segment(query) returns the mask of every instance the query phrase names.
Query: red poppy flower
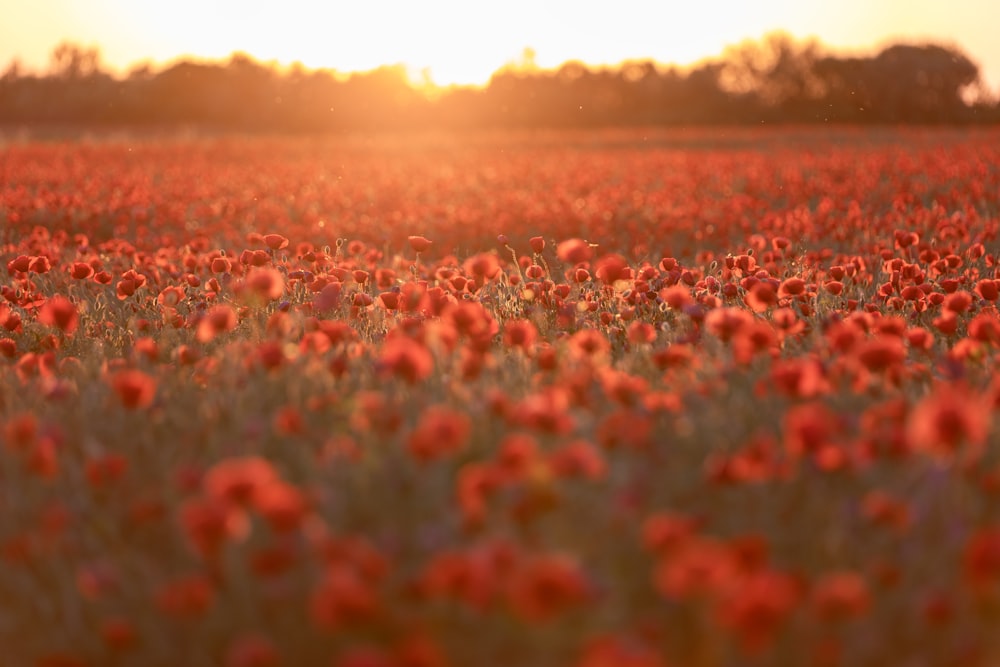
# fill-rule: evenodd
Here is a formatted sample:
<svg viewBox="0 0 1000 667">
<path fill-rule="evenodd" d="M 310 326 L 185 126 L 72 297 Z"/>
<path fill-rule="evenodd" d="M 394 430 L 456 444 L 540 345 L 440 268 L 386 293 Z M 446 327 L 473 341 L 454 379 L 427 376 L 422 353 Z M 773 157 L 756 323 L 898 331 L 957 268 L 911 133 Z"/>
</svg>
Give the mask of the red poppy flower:
<svg viewBox="0 0 1000 667">
<path fill-rule="evenodd" d="M 274 233 L 264 235 L 263 240 L 266 246 L 272 250 L 277 250 L 286 248 L 289 244 L 289 240 L 284 236 Z"/>
<path fill-rule="evenodd" d="M 933 326 L 941 333 L 947 336 L 955 334 L 958 329 L 959 319 L 956 313 L 950 310 L 943 310 L 941 315 L 932 321 Z"/>
<path fill-rule="evenodd" d="M 417 253 L 422 253 L 429 249 L 432 243 L 431 241 L 422 236 L 409 236 L 408 241 L 412 249 Z"/>
<path fill-rule="evenodd" d="M 192 365 L 201 359 L 201 352 L 195 347 L 184 345 L 180 345 L 175 349 L 174 356 L 178 363 L 182 365 Z"/>
<path fill-rule="evenodd" d="M 281 297 L 284 292 L 285 286 L 285 281 L 283 276 L 278 270 L 271 268 L 257 268 L 249 272 L 245 280 L 245 288 L 258 298 L 265 300 L 275 300 Z"/>
<path fill-rule="evenodd" d="M 8 331 L 13 332 L 20 331 L 22 321 L 20 315 L 5 305 L 0 302 L 0 324 Z"/>
<path fill-rule="evenodd" d="M 574 419 L 569 409 L 570 405 L 568 393 L 554 387 L 550 387 L 529 395 L 522 400 L 510 411 L 513 419 L 518 423 L 526 428 L 552 434 L 566 434 L 574 428 Z"/>
<path fill-rule="evenodd" d="M 791 277 L 784 280 L 780 285 L 778 291 L 778 296 L 799 296 L 805 293 L 807 285 L 804 279 L 797 277 Z"/>
<path fill-rule="evenodd" d="M 545 270 L 541 266 L 537 265 L 530 265 L 525 271 L 525 276 L 530 280 L 536 281 L 544 278 L 545 274 Z"/>
<path fill-rule="evenodd" d="M 20 255 L 7 262 L 7 270 L 9 274 L 20 273 L 24 273 L 28 272 L 32 258 L 26 255 Z"/>
<path fill-rule="evenodd" d="M 643 378 L 620 371 L 608 369 L 602 372 L 600 376 L 600 382 L 607 398 L 620 405 L 628 407 L 638 405 L 641 400 L 649 391 L 649 383 Z"/>
<path fill-rule="evenodd" d="M 705 328 L 722 341 L 727 342 L 737 333 L 753 321 L 753 316 L 741 309 L 730 307 L 714 308 L 705 317 Z"/>
<path fill-rule="evenodd" d="M 989 279 L 983 279 L 978 281 L 975 288 L 976 293 L 983 299 L 987 301 L 997 301 L 1000 296 L 1000 281 Z"/>
<path fill-rule="evenodd" d="M 468 276 L 473 276 L 480 281 L 494 278 L 500 269 L 500 265 L 495 253 L 480 253 L 469 258 L 463 263 L 463 269 Z"/>
<path fill-rule="evenodd" d="M 905 337 L 907 342 L 912 349 L 924 351 L 930 350 L 934 343 L 934 337 L 932 333 L 922 327 L 913 327 L 906 330 Z"/>
<path fill-rule="evenodd" d="M 406 337 L 397 337 L 387 340 L 382 347 L 379 359 L 379 365 L 384 373 L 397 377 L 410 384 L 414 384 L 428 378 L 434 369 L 434 360 L 429 350 L 423 345 L 418 342 Z"/>
<path fill-rule="evenodd" d="M 653 554 L 663 556 L 675 550 L 698 532 L 699 521 L 692 517 L 671 512 L 658 512 L 648 516 L 641 525 L 641 541 L 645 549 Z"/>
<path fill-rule="evenodd" d="M 787 452 L 793 456 L 800 456 L 817 452 L 823 447 L 830 444 L 831 439 L 838 431 L 838 421 L 836 415 L 823 403 L 813 402 L 794 406 L 786 412 L 783 423 L 784 445 Z"/>
<path fill-rule="evenodd" d="M 399 305 L 400 294 L 397 292 L 393 292 L 383 292 L 378 295 L 378 300 L 387 311 L 394 311 L 398 309 Z"/>
<path fill-rule="evenodd" d="M 272 370 L 282 367 L 288 359 L 283 342 L 276 340 L 264 341 L 257 346 L 253 356 L 263 369 Z M 277 412 L 274 419 L 275 430 L 280 434 L 288 434 L 296 432 L 301 429 L 301 418 L 297 411 L 287 406 Z"/>
<path fill-rule="evenodd" d="M 124 651 L 134 647 L 138 638 L 138 633 L 133 622 L 126 618 L 114 616 L 102 619 L 99 629 L 100 636 L 106 646 L 113 651 Z"/>
<path fill-rule="evenodd" d="M 656 328 L 650 323 L 637 320 L 630 324 L 626 332 L 627 340 L 634 345 L 650 344 L 656 341 L 657 335 Z"/>
<path fill-rule="evenodd" d="M 606 475 L 607 463 L 598 449 L 591 443 L 584 440 L 574 440 L 558 447 L 550 453 L 548 461 L 550 469 L 559 477 L 570 478 L 581 478 L 593 480 L 601 479 Z"/>
<path fill-rule="evenodd" d="M 237 326 L 238 320 L 236 311 L 228 305 L 221 304 L 211 307 L 198 322 L 196 337 L 199 342 L 207 343 L 219 335 L 233 330 Z"/>
<path fill-rule="evenodd" d="M 844 285 L 841 281 L 828 281 L 823 284 L 823 288 L 829 293 L 835 296 L 838 296 L 843 293 Z"/>
<path fill-rule="evenodd" d="M 224 274 L 229 273 L 232 268 L 232 263 L 230 259 L 226 257 L 214 257 L 211 263 L 211 270 L 213 273 Z"/>
<path fill-rule="evenodd" d="M 287 437 L 300 434 L 304 432 L 306 428 L 305 421 L 302 417 L 302 413 L 295 405 L 284 405 L 274 413 L 274 417 L 271 422 L 276 434 Z"/>
<path fill-rule="evenodd" d="M 110 377 L 109 384 L 123 406 L 128 409 L 134 409 L 147 408 L 152 405 L 155 398 L 157 384 L 155 379 L 151 376 L 138 370 L 124 370 L 116 373 Z"/>
<path fill-rule="evenodd" d="M 516 432 L 504 436 L 497 447 L 497 451 L 494 458 L 497 471 L 503 474 L 506 481 L 512 482 L 521 481 L 528 477 L 532 469 L 541 464 L 541 459 L 538 440 L 533 436 L 525 433 Z"/>
<path fill-rule="evenodd" d="M 105 488 L 113 484 L 122 478 L 128 469 L 129 459 L 121 454 L 108 454 L 98 457 L 88 458 L 84 465 L 84 475 L 89 485 L 96 489 Z"/>
<path fill-rule="evenodd" d="M 744 298 L 745 303 L 755 312 L 763 312 L 778 303 L 778 295 L 772 283 L 768 281 L 761 281 L 754 284 L 747 292 Z"/>
<path fill-rule="evenodd" d="M 204 476 L 203 487 L 209 497 L 240 505 L 249 505 L 261 489 L 272 484 L 278 483 L 280 479 L 271 462 L 259 456 L 244 456 L 224 459 L 212 466 Z"/>
<path fill-rule="evenodd" d="M 147 281 L 146 276 L 138 273 L 135 270 L 131 269 L 123 273 L 119 281 L 116 285 L 116 295 L 119 300 L 123 300 L 133 295 L 137 290 L 145 285 Z"/>
<path fill-rule="evenodd" d="M 157 297 L 157 303 L 166 308 L 175 308 L 185 297 L 185 288 L 180 286 L 168 286 L 161 291 Z"/>
<path fill-rule="evenodd" d="M 966 543 L 963 555 L 963 568 L 966 581 L 972 586 L 973 590 L 989 590 L 988 586 L 1000 579 L 1000 527 L 992 526 L 980 529 L 971 536 Z"/>
<path fill-rule="evenodd" d="M 792 576 L 778 572 L 764 570 L 749 574 L 726 592 L 716 606 L 720 624 L 738 637 L 741 648 L 748 654 L 756 654 L 767 648 L 775 641 L 780 630 L 795 610 L 799 597 L 799 586 Z"/>
<path fill-rule="evenodd" d="M 609 285 L 613 285 L 619 281 L 628 280 L 632 278 L 632 272 L 627 262 L 622 256 L 615 254 L 610 254 L 602 257 L 595 262 L 595 270 L 594 272 L 598 279 Z"/>
<path fill-rule="evenodd" d="M 504 328 L 503 341 L 506 346 L 519 349 L 527 353 L 531 352 L 537 340 L 538 332 L 534 324 L 528 320 L 511 320 L 506 322 Z"/>
<path fill-rule="evenodd" d="M 868 612 L 871 605 L 871 596 L 866 580 L 854 570 L 826 573 L 814 584 L 810 595 L 813 612 L 824 622 L 835 622 L 863 616 Z"/>
<path fill-rule="evenodd" d="M 756 320 L 750 320 L 747 326 L 743 327 L 734 335 L 733 342 L 734 357 L 738 363 L 749 364 L 755 356 L 762 353 L 769 353 L 776 356 L 778 352 L 778 336 L 774 329 L 767 322 Z"/>
<path fill-rule="evenodd" d="M 897 531 L 905 531 L 911 524 L 912 514 L 908 505 L 904 502 L 883 491 L 873 490 L 866 494 L 861 501 L 861 514 L 869 521 L 876 525 L 885 526 Z"/>
<path fill-rule="evenodd" d="M 335 310 L 341 306 L 343 286 L 341 282 L 332 282 L 323 286 L 315 296 L 313 300 L 313 308 L 314 312 L 319 313 Z"/>
<path fill-rule="evenodd" d="M 492 604 L 500 587 L 505 583 L 496 577 L 485 559 L 477 558 L 477 553 L 466 553 L 456 550 L 444 549 L 437 552 L 424 567 L 420 580 L 422 594 L 432 598 L 449 598 L 460 601 L 474 609 L 485 610 Z"/>
<path fill-rule="evenodd" d="M 136 340 L 133 346 L 133 354 L 136 359 L 142 359 L 151 362 L 156 362 L 159 357 L 159 350 L 155 339 L 147 336 Z"/>
<path fill-rule="evenodd" d="M 485 518 L 488 500 L 504 483 L 504 473 L 496 467 L 483 463 L 467 463 L 461 467 L 458 473 L 456 484 L 456 493 L 458 506 L 465 521 L 470 524 L 477 524 Z"/>
<path fill-rule="evenodd" d="M 711 538 L 694 537 L 681 543 L 678 549 L 662 559 L 654 571 L 654 585 L 658 592 L 668 599 L 677 601 L 689 598 L 715 594 L 725 590 L 730 586 L 736 574 L 736 564 L 730 551 L 725 545 Z"/>
<path fill-rule="evenodd" d="M 527 559 L 514 573 L 507 591 L 507 599 L 514 613 L 527 622 L 535 622 L 548 620 L 570 609 L 580 606 L 590 598 L 589 586 L 583 571 L 575 559 L 566 554 L 543 554 Z"/>
<path fill-rule="evenodd" d="M 805 330 L 805 324 L 791 308 L 783 307 L 772 311 L 771 320 L 776 330 L 784 336 L 793 336 Z"/>
<path fill-rule="evenodd" d="M 179 518 L 184 535 L 194 552 L 205 558 L 212 559 L 216 557 L 227 542 L 242 540 L 249 533 L 249 523 L 245 513 L 241 510 L 216 498 L 188 500 L 180 507 Z"/>
<path fill-rule="evenodd" d="M 863 339 L 864 333 L 857 325 L 851 322 L 845 322 L 841 321 L 833 324 L 826 330 L 824 336 L 832 350 L 841 354 L 846 354 L 853 350 L 858 343 Z"/>
<path fill-rule="evenodd" d="M 854 350 L 856 357 L 864 367 L 873 372 L 881 372 L 901 365 L 906 360 L 906 349 L 899 337 L 887 335 L 881 335 L 861 342 Z"/>
<path fill-rule="evenodd" d="M 29 265 L 29 271 L 39 274 L 44 274 L 51 270 L 51 263 L 48 257 L 44 256 L 36 256 L 31 258 Z"/>
<path fill-rule="evenodd" d="M 906 301 L 920 301 L 926 294 L 921 290 L 919 286 L 913 285 L 909 285 L 901 289 L 900 293 L 900 297 Z"/>
<path fill-rule="evenodd" d="M 674 285 L 660 291 L 659 296 L 666 305 L 675 310 L 683 310 L 688 306 L 693 305 L 695 302 L 690 290 L 684 285 Z"/>
<path fill-rule="evenodd" d="M 299 529 L 309 510 L 309 503 L 304 493 L 293 485 L 281 481 L 274 483 L 261 485 L 256 488 L 253 495 L 254 508 L 268 525 L 273 532 L 280 534 L 285 534 L 293 532 Z"/>
<path fill-rule="evenodd" d="M 593 248 L 585 241 L 577 238 L 573 238 L 559 243 L 556 248 L 556 252 L 557 256 L 562 262 L 573 265 L 579 264 L 590 260 L 593 255 Z"/>
<path fill-rule="evenodd" d="M 170 580 L 158 587 L 155 596 L 156 606 L 167 615 L 175 617 L 198 617 L 204 614 L 214 603 L 216 594 L 214 586 L 206 576 L 199 574 L 178 577 Z"/>
<path fill-rule="evenodd" d="M 567 344 L 570 352 L 574 357 L 596 361 L 606 358 L 610 351 L 610 343 L 604 334 L 596 329 L 581 329 L 570 337 Z"/>
<path fill-rule="evenodd" d="M 942 304 L 942 309 L 958 314 L 964 313 L 972 305 L 972 295 L 965 291 L 956 291 L 946 296 Z"/>
<path fill-rule="evenodd" d="M 79 319 L 76 305 L 67 298 L 57 295 L 48 299 L 40 308 L 38 314 L 38 321 L 42 323 L 56 328 L 68 335 L 74 333 L 78 326 Z"/>
<path fill-rule="evenodd" d="M 296 565 L 297 557 L 295 549 L 287 543 L 281 542 L 273 545 L 258 548 L 251 553 L 248 558 L 249 566 L 254 575 L 262 578 L 277 577 L 289 571 Z"/>
<path fill-rule="evenodd" d="M 398 431 L 402 423 L 402 416 L 397 403 L 387 397 L 385 393 L 374 391 L 360 391 L 355 398 L 355 408 L 351 418 L 351 425 L 360 433 L 371 433 L 383 437 L 391 435 Z"/>
<path fill-rule="evenodd" d="M 913 407 L 907 422 L 907 436 L 914 447 L 940 457 L 952 458 L 963 445 L 970 448 L 969 455 L 975 457 L 987 439 L 991 419 L 991 410 L 985 397 L 971 394 L 965 387 L 942 384 Z"/>
<path fill-rule="evenodd" d="M 81 280 L 89 278 L 94 274 L 94 268 L 89 263 L 83 262 L 73 262 L 69 268 L 69 273 L 72 278 L 76 280 Z"/>
<path fill-rule="evenodd" d="M 480 351 L 487 349 L 494 334 L 499 332 L 499 326 L 490 313 L 483 305 L 475 302 L 461 302 L 448 307 L 443 314 L 442 320 L 451 325 L 458 334 L 485 345 Z"/>
<path fill-rule="evenodd" d="M 365 623 L 377 617 L 380 611 L 380 604 L 371 586 L 364 582 L 352 568 L 335 565 L 329 568 L 311 595 L 309 605 L 309 614 L 312 621 L 318 628 L 329 631 L 340 631 L 346 626 L 354 626 Z"/>
<path fill-rule="evenodd" d="M 424 463 L 455 454 L 465 446 L 472 428 L 471 420 L 464 414 L 443 406 L 432 406 L 425 411 L 407 440 L 407 448 L 411 455 L 420 462 Z"/>
</svg>

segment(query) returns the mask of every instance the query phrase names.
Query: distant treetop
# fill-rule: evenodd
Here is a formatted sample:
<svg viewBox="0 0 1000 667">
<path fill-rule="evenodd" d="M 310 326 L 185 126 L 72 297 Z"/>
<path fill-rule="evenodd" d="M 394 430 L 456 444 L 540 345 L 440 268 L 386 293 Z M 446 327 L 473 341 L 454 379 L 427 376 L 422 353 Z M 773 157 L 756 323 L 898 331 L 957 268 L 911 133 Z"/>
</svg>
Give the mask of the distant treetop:
<svg viewBox="0 0 1000 667">
<path fill-rule="evenodd" d="M 158 69 L 145 63 L 119 78 L 102 71 L 99 50 L 63 42 L 52 52 L 50 72 L 42 76 L 25 74 L 17 61 L 11 62 L 0 79 L 0 124 L 52 124 L 150 127 L 193 126 L 231 130 L 293 132 L 507 128 L 533 128 L 767 123 L 990 123 L 1000 121 L 1000 107 L 981 81 L 978 67 L 956 47 L 933 44 L 894 44 L 869 57 L 828 54 L 815 40 L 798 41 L 780 32 L 728 48 L 721 56 L 684 69 L 643 59 L 597 69 L 572 60 L 551 71 L 538 68 L 529 49 L 520 60 L 496 71 L 485 88 L 448 88 L 431 91 L 413 84 L 399 65 L 344 76 L 334 72 L 260 63 L 240 52 L 223 62 L 182 60 Z"/>
</svg>

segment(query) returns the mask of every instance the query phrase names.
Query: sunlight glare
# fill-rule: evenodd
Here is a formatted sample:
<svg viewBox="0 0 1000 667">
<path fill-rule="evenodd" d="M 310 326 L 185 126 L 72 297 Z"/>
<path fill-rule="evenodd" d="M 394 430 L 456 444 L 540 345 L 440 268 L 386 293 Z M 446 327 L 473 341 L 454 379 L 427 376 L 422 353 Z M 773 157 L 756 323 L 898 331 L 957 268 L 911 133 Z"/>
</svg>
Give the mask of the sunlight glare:
<svg viewBox="0 0 1000 667">
<path fill-rule="evenodd" d="M 175 0 L 165 3 L 113 0 L 36 0 L 14 4 L 0 28 L 0 51 L 22 58 L 29 67 L 44 68 L 53 47 L 62 39 L 100 47 L 105 65 L 120 73 L 141 62 L 163 65 L 184 58 L 219 60 L 241 51 L 260 61 L 287 66 L 297 62 L 309 68 L 332 69 L 342 73 L 371 70 L 384 65 L 404 65 L 419 84 L 427 72 L 436 84 L 485 84 L 496 70 L 520 60 L 525 47 L 535 50 L 537 66 L 548 69 L 572 60 L 593 66 L 645 59 L 684 66 L 722 54 L 726 47 L 781 29 L 800 39 L 816 36 L 831 49 L 870 49 L 883 44 L 889 36 L 932 34 L 967 46 L 987 70 L 1000 68 L 1000 58 L 989 20 L 968 20 L 970 16 L 996 16 L 995 0 L 955 0 L 970 10 L 963 13 L 931 0 L 844 0 L 840 3 L 802 2 L 798 0 L 705 0 L 695 3 L 672 0 L 621 0 L 613 4 L 588 4 L 563 0 L 509 0 L 501 4 L 472 3 L 461 0 L 425 0 L 420 3 L 386 0 L 350 3 L 301 0 Z"/>
</svg>

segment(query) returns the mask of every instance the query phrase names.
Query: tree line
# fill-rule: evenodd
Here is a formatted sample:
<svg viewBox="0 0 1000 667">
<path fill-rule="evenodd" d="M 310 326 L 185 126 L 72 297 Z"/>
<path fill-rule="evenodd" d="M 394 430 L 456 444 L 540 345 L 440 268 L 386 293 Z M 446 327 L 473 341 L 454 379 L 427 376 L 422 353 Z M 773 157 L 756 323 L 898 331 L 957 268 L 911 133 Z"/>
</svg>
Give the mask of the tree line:
<svg viewBox="0 0 1000 667">
<path fill-rule="evenodd" d="M 816 41 L 799 41 L 781 33 L 728 48 L 722 55 L 687 68 L 663 66 L 651 61 L 630 61 L 614 67 L 590 67 L 570 61 L 553 70 L 541 70 L 527 61 L 497 70 L 484 88 L 447 88 L 429 92 L 412 84 L 403 66 L 389 66 L 343 77 L 333 70 L 309 70 L 299 64 L 285 69 L 237 53 L 224 62 L 181 60 L 159 69 L 143 65 L 117 78 L 101 68 L 99 51 L 64 42 L 53 51 L 50 70 L 43 75 L 27 74 L 13 61 L 0 79 L 0 124 L 102 125 L 157 128 L 191 126 L 230 130 L 299 132 L 505 128 L 534 128 L 769 123 L 988 123 L 1000 120 L 1000 106 L 982 83 L 978 67 L 956 47 L 933 44 L 894 44 L 866 57 L 827 54 Z"/>
</svg>

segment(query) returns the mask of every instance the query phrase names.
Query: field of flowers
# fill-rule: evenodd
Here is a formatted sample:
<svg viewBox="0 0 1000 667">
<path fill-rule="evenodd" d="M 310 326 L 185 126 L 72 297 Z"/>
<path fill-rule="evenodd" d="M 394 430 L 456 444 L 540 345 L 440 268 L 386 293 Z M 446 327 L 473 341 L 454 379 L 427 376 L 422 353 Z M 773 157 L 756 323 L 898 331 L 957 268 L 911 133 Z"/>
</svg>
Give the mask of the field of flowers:
<svg viewBox="0 0 1000 667">
<path fill-rule="evenodd" d="M 1000 458 L 998 351 L 1000 347 L 1000 130 L 714 130 L 409 138 L 112 138 L 68 142 L 6 141 L 0 152 L 0 661 L 13 666 L 358 667 L 721 667 L 777 665 L 994 665 L 1000 662 Z"/>
</svg>

